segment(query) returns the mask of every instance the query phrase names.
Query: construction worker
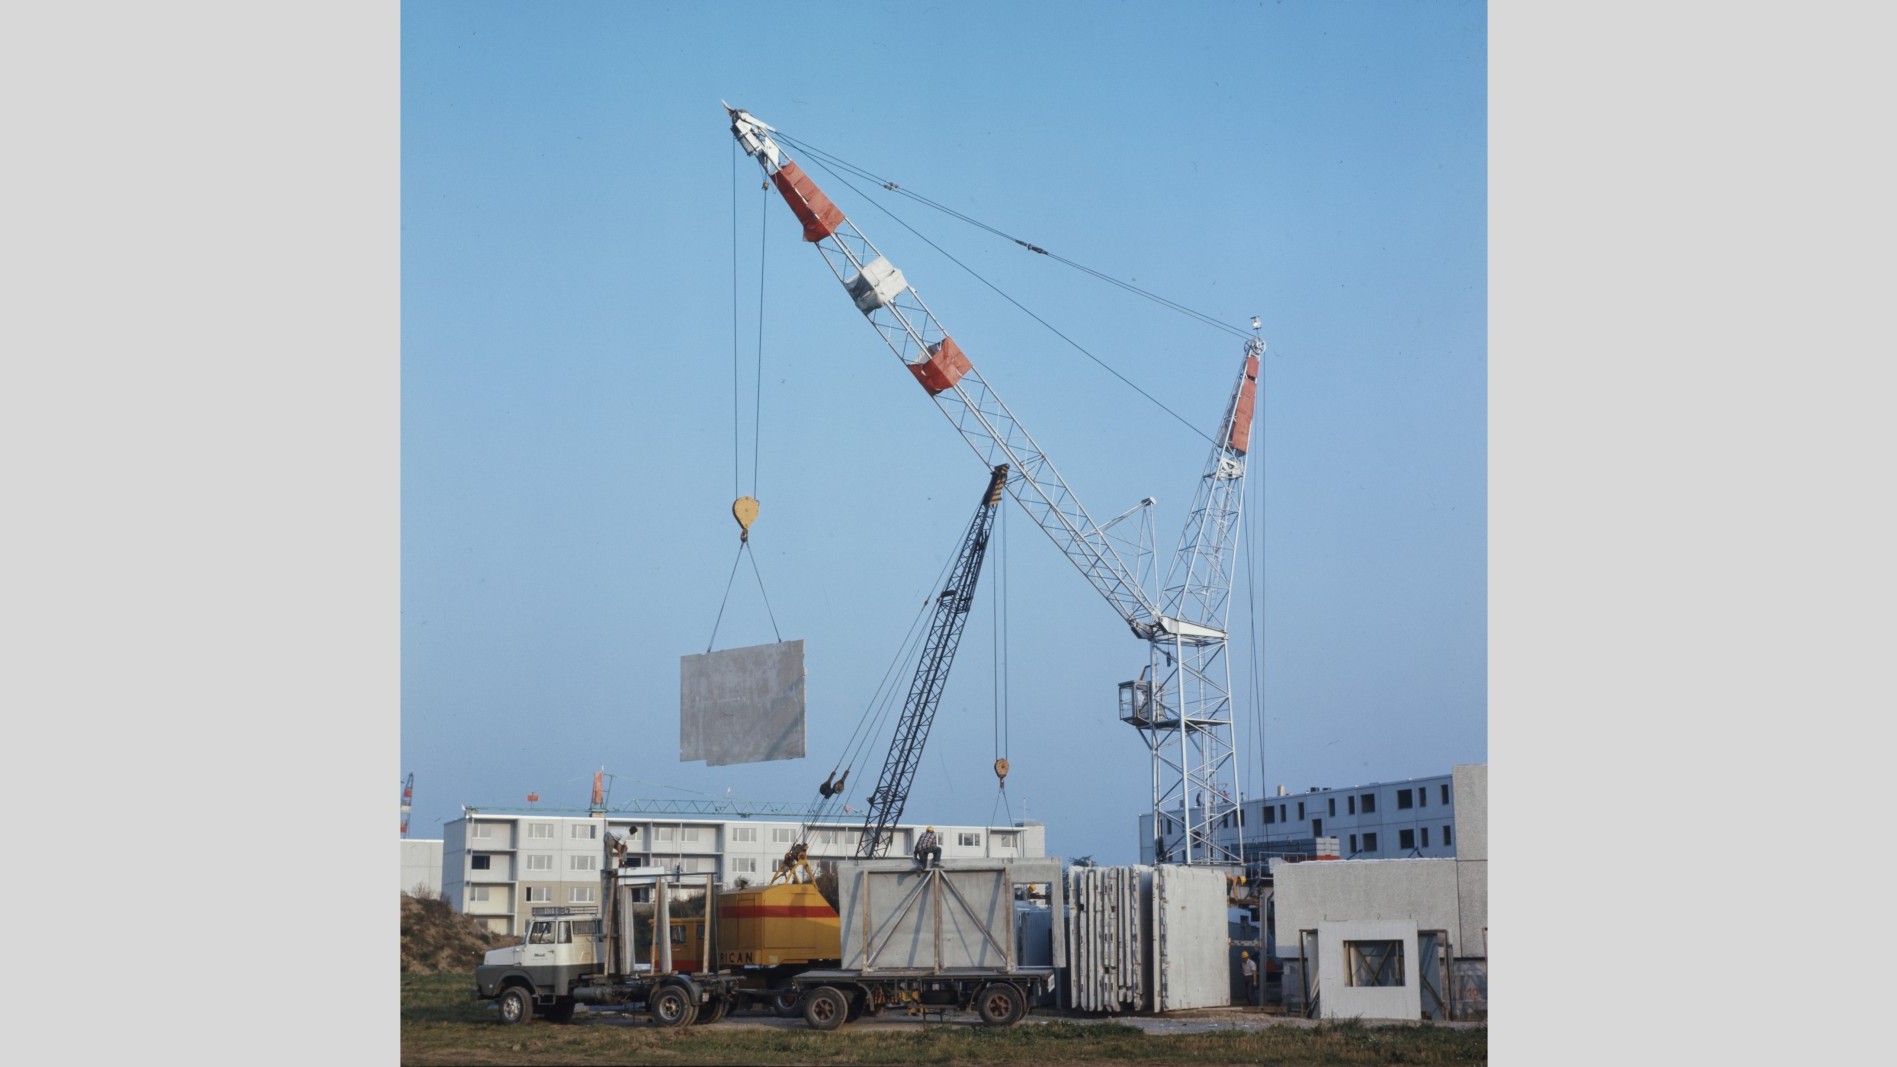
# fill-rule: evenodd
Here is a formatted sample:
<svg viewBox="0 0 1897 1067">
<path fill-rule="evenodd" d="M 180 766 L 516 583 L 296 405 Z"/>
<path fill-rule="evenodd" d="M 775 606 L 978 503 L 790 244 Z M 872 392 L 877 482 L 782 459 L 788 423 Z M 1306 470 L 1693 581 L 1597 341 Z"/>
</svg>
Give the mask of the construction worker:
<svg viewBox="0 0 1897 1067">
<path fill-rule="evenodd" d="M 1245 982 L 1246 987 L 1247 1003 L 1253 1005 L 1258 1004 L 1257 963 L 1251 957 L 1248 951 L 1241 951 L 1241 969 Z"/>
<path fill-rule="evenodd" d="M 929 825 L 918 838 L 913 853 L 919 864 L 925 868 L 939 865 L 942 851 L 934 827 Z"/>
</svg>

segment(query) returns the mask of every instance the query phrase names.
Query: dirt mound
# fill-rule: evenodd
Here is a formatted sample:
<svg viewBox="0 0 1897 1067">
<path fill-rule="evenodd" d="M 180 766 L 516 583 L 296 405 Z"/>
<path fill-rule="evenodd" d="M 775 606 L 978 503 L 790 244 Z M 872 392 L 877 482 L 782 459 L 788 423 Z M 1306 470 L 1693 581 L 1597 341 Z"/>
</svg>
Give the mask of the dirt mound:
<svg viewBox="0 0 1897 1067">
<path fill-rule="evenodd" d="M 456 911 L 446 902 L 438 899 L 418 898 L 403 892 L 401 899 L 401 972 L 407 974 L 472 973 L 488 949 L 514 943 L 516 939 L 509 935 L 490 935 L 482 923 Z"/>
</svg>

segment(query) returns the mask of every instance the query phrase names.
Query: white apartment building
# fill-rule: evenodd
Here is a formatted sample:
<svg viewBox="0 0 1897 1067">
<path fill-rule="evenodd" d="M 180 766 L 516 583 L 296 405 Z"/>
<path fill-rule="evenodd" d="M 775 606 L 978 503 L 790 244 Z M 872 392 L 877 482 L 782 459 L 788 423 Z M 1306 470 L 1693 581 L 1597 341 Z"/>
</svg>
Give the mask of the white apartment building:
<svg viewBox="0 0 1897 1067">
<path fill-rule="evenodd" d="M 1452 773 L 1435 776 L 1338 788 L 1312 788 L 1303 793 L 1288 793 L 1281 788 L 1277 796 L 1242 801 L 1234 815 L 1227 816 L 1216 832 L 1220 843 L 1232 849 L 1242 841 L 1247 867 L 1263 873 L 1268 858 L 1316 855 L 1318 838 L 1335 838 L 1342 859 L 1455 858 L 1455 793 Z M 1179 862 L 1183 857 L 1182 828 L 1178 820 L 1161 816 L 1159 834 L 1154 834 L 1152 814 L 1139 815 L 1140 863 L 1152 864 L 1157 853 L 1166 853 L 1158 862 Z"/>
<path fill-rule="evenodd" d="M 635 864 L 666 866 L 693 873 L 713 873 L 725 887 L 768 884 L 776 865 L 803 831 L 799 821 L 562 814 L 472 812 L 444 826 L 440 882 L 444 895 L 462 913 L 483 918 L 492 931 L 517 934 L 534 905 L 597 904 L 606 833 L 630 843 Z M 944 859 L 1045 858 L 1045 832 L 1041 822 L 1027 821 L 1008 827 L 936 825 Z M 862 832 L 862 823 L 820 824 L 810 832 L 808 856 L 813 860 L 854 857 Z M 922 824 L 898 825 L 888 856 L 909 856 Z"/>
</svg>

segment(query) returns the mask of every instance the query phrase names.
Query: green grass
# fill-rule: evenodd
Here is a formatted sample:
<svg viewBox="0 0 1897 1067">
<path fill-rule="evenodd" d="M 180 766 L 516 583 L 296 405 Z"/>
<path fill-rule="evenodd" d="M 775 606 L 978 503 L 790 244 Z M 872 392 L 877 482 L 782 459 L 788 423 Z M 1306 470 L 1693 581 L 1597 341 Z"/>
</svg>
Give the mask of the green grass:
<svg viewBox="0 0 1897 1067">
<path fill-rule="evenodd" d="M 1391 1064 L 1474 1065 L 1486 1064 L 1486 1028 L 1336 1023 L 1312 1027 L 1289 1025 L 1160 1036 L 1123 1023 L 1061 1020 L 1003 1028 L 931 1023 L 919 1028 L 847 1027 L 834 1033 L 718 1024 L 667 1031 L 636 1020 L 628 1025 L 599 1019 L 560 1026 L 537 1020 L 522 1026 L 502 1027 L 486 1004 L 469 999 L 471 974 L 402 978 L 401 1063 L 410 1065 L 591 1064 L 709 1064 L 810 1065 L 835 1064 L 1269 1064 L 1290 1067 L 1378 1067 Z"/>
</svg>

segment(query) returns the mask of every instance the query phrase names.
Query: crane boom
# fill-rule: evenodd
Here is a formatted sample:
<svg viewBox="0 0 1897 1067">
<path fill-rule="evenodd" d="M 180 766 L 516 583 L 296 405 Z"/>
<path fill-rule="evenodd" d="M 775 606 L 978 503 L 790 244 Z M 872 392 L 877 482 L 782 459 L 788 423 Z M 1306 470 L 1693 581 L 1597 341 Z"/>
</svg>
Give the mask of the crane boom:
<svg viewBox="0 0 1897 1067">
<path fill-rule="evenodd" d="M 814 243 L 857 307 L 989 469 L 1004 464 L 1013 470 L 1007 490 L 1138 635 L 1151 633 L 1157 614 L 1148 595 L 1038 445 L 976 369 L 904 277 L 770 137 L 773 128 L 727 105 L 736 140 L 759 164 L 803 226 L 804 240 Z"/>
<path fill-rule="evenodd" d="M 1148 594 L 1041 450 L 899 271 L 785 153 L 767 124 L 726 104 L 733 135 L 774 185 L 857 308 L 986 465 L 1012 467 L 1006 489 L 1149 648 L 1149 663 L 1139 679 L 1120 685 L 1120 717 L 1139 731 L 1152 751 L 1154 862 L 1244 863 L 1242 829 L 1234 847 L 1216 832 L 1238 821 L 1226 629 L 1226 608 L 1233 576 L 1226 557 L 1242 512 L 1242 489 L 1262 339 L 1250 338 L 1238 382 L 1233 391 L 1160 598 Z"/>
<path fill-rule="evenodd" d="M 1007 465 L 996 466 L 963 538 L 944 589 L 937 595 L 923 649 L 877 785 L 869 797 L 863 832 L 857 849 L 861 858 L 885 856 L 899 822 L 972 604 L 996 510 L 1009 474 Z"/>
</svg>

